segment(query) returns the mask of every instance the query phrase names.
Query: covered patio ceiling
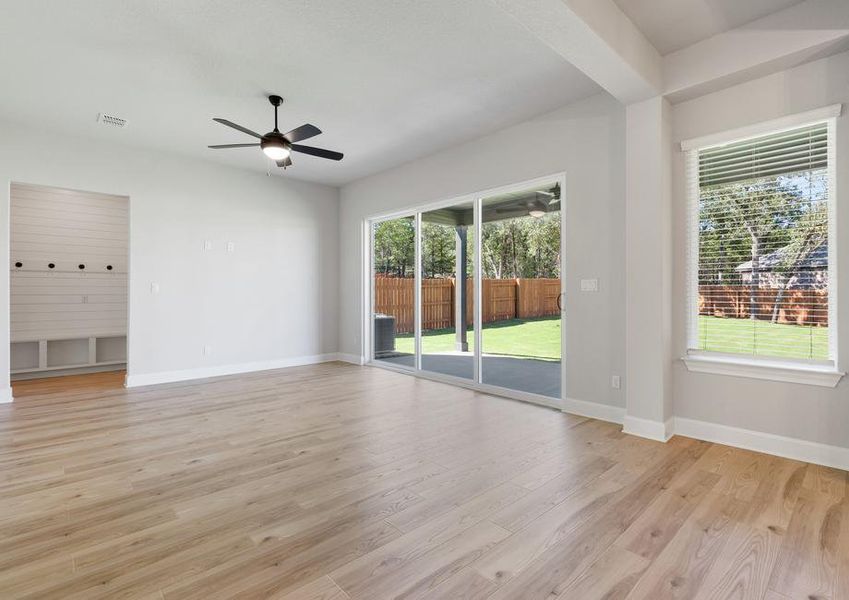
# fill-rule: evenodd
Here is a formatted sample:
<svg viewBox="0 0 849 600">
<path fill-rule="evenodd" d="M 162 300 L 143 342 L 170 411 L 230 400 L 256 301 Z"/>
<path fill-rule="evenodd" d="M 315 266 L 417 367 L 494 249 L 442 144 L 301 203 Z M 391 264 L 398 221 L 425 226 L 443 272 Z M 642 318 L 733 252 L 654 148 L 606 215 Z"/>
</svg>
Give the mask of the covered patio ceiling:
<svg viewBox="0 0 849 600">
<path fill-rule="evenodd" d="M 514 218 L 529 216 L 535 210 L 534 216 L 542 216 L 547 213 L 559 211 L 560 207 L 561 191 L 559 183 L 552 186 L 548 185 L 536 188 L 498 195 L 484 198 L 482 210 L 483 222 L 487 223 Z M 449 207 L 422 213 L 422 221 L 432 223 L 453 226 L 473 226 L 473 210 L 471 206 L 465 204 L 458 207 Z"/>
</svg>

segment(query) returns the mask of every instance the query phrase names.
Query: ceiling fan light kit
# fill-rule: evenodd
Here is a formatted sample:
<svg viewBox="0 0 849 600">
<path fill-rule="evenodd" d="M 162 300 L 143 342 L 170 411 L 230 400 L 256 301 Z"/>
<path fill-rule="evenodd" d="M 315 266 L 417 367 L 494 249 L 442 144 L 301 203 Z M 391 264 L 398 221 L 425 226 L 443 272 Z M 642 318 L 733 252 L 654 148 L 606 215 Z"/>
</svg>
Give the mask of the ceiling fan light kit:
<svg viewBox="0 0 849 600">
<path fill-rule="evenodd" d="M 338 152 L 294 143 L 319 135 L 322 131 L 314 125 L 305 124 L 282 135 L 278 128 L 278 108 L 283 102 L 283 98 L 277 95 L 272 95 L 267 98 L 274 108 L 274 128 L 271 132 L 261 135 L 251 130 L 223 118 L 213 118 L 217 122 L 259 139 L 260 143 L 211 145 L 210 149 L 224 149 L 254 147 L 259 147 L 267 157 L 275 161 L 278 166 L 284 169 L 292 165 L 291 152 L 298 152 L 322 158 L 339 161 L 343 158 L 343 154 Z"/>
</svg>

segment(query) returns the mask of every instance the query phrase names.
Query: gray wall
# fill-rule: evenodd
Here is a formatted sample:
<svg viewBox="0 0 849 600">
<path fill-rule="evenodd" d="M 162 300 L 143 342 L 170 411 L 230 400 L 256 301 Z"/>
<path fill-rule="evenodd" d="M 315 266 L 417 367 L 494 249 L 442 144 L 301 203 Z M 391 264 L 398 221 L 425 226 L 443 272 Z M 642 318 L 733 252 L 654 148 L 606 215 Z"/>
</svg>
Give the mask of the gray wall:
<svg viewBox="0 0 849 600">
<path fill-rule="evenodd" d="M 611 374 L 624 374 L 624 110 L 612 97 L 602 94 L 498 132 L 344 186 L 341 191 L 340 212 L 340 291 L 340 353 L 361 356 L 362 274 L 362 221 L 369 216 L 447 199 L 461 195 L 565 171 L 566 242 L 564 275 L 566 280 L 567 374 L 566 391 L 569 398 L 624 407 L 623 391 L 610 389 Z M 580 293 L 579 284 L 581 278 L 599 278 L 599 293 Z"/>
<path fill-rule="evenodd" d="M 338 189 L 274 177 L 183 157 L 82 138 L 68 137 L 0 123 L 0 255 L 8 265 L 9 193 L 11 181 L 130 196 L 130 268 L 129 375 L 141 375 L 289 359 L 335 352 L 337 347 L 338 231 Z M 0 327 L 0 385 L 8 385 L 8 326 Z M 0 314 L 9 315 L 8 275 L 0 279 Z M 159 282 L 161 292 L 152 295 L 150 282 Z M 211 252 L 203 249 L 204 239 L 214 243 Z M 234 242 L 235 252 L 226 252 L 225 243 Z M 210 345 L 213 352 L 205 357 L 202 346 Z"/>
<path fill-rule="evenodd" d="M 849 379 L 844 377 L 835 389 L 688 372 L 680 360 L 675 360 L 673 375 L 674 409 L 676 416 L 706 421 L 833 445 L 849 446 Z M 673 142 L 678 142 L 836 103 L 849 103 L 849 53 L 844 53 L 673 106 Z M 838 216 L 837 231 L 839 247 L 838 295 L 839 347 L 843 354 L 838 366 L 845 372 L 849 367 L 849 298 L 849 178 L 849 118 L 842 116 L 837 122 L 837 192 Z M 673 334 L 676 356 L 683 356 L 686 349 L 686 201 L 683 158 L 680 147 L 676 147 L 673 156 L 673 224 L 675 256 L 673 282 Z"/>
</svg>

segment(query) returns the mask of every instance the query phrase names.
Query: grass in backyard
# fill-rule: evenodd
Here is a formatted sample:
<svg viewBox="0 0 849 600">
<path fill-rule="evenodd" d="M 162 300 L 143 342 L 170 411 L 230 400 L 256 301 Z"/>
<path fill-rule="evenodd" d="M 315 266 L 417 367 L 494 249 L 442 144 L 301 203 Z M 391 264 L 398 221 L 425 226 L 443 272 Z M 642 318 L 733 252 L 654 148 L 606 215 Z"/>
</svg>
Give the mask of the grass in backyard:
<svg viewBox="0 0 849 600">
<path fill-rule="evenodd" d="M 709 351 L 750 355 L 824 360 L 828 359 L 828 333 L 827 328 L 772 323 L 768 321 L 700 316 L 699 323 L 701 349 Z M 483 348 L 485 353 L 543 358 L 553 360 L 560 360 L 560 319 L 555 317 L 536 319 L 514 319 L 485 324 L 483 331 Z M 455 338 L 453 329 L 425 331 L 422 342 L 424 354 L 454 351 Z M 402 334 L 396 338 L 396 349 L 400 352 L 413 354 L 413 334 Z M 468 337 L 470 348 L 474 340 L 473 332 L 470 327 Z"/>
<path fill-rule="evenodd" d="M 699 316 L 699 333 L 700 349 L 708 351 L 788 358 L 815 359 L 824 360 L 828 359 L 828 331 L 826 327 L 818 327 L 783 324 L 774 324 L 768 321 Z"/>
<path fill-rule="evenodd" d="M 548 317 L 536 319 L 514 319 L 484 324 L 482 333 L 484 353 L 559 360 L 561 356 L 560 347 L 560 317 Z M 455 351 L 455 336 L 453 328 L 425 331 L 422 340 L 423 354 L 449 352 Z M 396 337 L 396 351 L 413 354 L 414 340 L 412 334 L 401 334 Z M 467 337 L 471 351 L 474 341 L 474 332 L 470 326 Z"/>
</svg>

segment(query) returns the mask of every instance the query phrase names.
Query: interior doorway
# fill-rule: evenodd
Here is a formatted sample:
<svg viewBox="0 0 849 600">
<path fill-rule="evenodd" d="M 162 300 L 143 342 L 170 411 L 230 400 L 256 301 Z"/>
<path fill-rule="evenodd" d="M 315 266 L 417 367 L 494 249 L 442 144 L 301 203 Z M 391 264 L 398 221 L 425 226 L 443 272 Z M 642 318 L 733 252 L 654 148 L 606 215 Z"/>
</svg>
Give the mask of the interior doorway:
<svg viewBox="0 0 849 600">
<path fill-rule="evenodd" d="M 367 356 L 370 363 L 489 390 L 517 398 L 560 406 L 563 393 L 563 305 L 562 250 L 564 243 L 563 176 L 552 176 L 398 214 L 369 220 L 369 281 L 371 303 L 368 309 Z"/>
<path fill-rule="evenodd" d="M 98 382 L 116 381 L 127 366 L 129 223 L 129 201 L 128 197 L 12 182 L 10 192 L 10 370 L 12 382 L 75 375 L 73 383 L 80 384 L 79 375 L 114 372 L 116 377 L 100 376 Z M 57 379 L 47 386 L 54 390 L 63 381 Z"/>
</svg>

